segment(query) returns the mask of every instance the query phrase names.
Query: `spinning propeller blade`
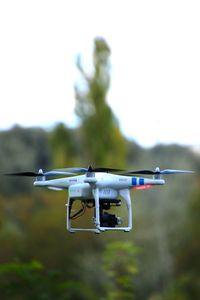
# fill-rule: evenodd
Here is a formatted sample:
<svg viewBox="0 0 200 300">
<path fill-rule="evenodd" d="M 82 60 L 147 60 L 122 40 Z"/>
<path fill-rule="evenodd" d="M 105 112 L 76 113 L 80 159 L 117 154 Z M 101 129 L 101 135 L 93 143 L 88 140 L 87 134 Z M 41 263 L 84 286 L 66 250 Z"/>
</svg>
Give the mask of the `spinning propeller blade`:
<svg viewBox="0 0 200 300">
<path fill-rule="evenodd" d="M 113 168 L 94 168 L 91 166 L 87 167 L 89 168 L 68 168 L 56 169 L 56 171 L 60 171 L 76 173 L 80 173 L 95 172 L 120 172 L 124 171 L 123 169 Z"/>
<path fill-rule="evenodd" d="M 113 168 L 92 168 L 92 171 L 95 172 L 120 172 L 125 171 L 123 169 Z"/>
<path fill-rule="evenodd" d="M 151 170 L 138 170 L 136 171 L 129 171 L 123 174 L 124 175 L 149 175 L 160 174 L 156 172 Z"/>
<path fill-rule="evenodd" d="M 129 171 L 123 174 L 126 175 L 137 175 L 135 174 L 140 175 L 161 175 L 159 174 L 164 175 L 176 174 L 185 173 L 194 173 L 194 171 L 186 170 L 175 170 L 171 169 L 159 170 L 159 168 L 157 168 L 153 171 L 154 170 L 143 170 L 133 171 Z"/>
<path fill-rule="evenodd" d="M 14 173 L 7 173 L 2 175 L 7 176 L 23 176 L 30 177 L 43 176 L 43 174 L 41 174 L 33 172 L 18 172 Z"/>
<path fill-rule="evenodd" d="M 88 171 L 88 169 L 86 168 L 80 168 L 76 167 L 78 168 L 67 168 L 55 169 L 55 171 L 62 172 L 71 172 L 72 174 L 75 173 L 84 173 Z"/>
<path fill-rule="evenodd" d="M 120 174 L 123 175 L 168 175 L 172 174 L 189 173 L 194 173 L 194 171 L 186 170 L 178 170 L 170 169 L 160 170 L 158 167 L 154 170 L 143 170 L 129 171 L 125 172 L 125 170 L 116 168 L 94 168 L 91 166 L 87 167 L 89 168 L 66 168 L 60 169 L 44 172 L 40 169 L 37 173 L 35 172 L 25 172 L 7 173 L 2 175 L 9 176 L 24 176 L 28 177 L 49 176 L 67 176 L 74 175 L 74 173 L 87 173 L 104 172 L 106 173 L 110 172 L 117 173 L 124 172 Z"/>
<path fill-rule="evenodd" d="M 2 175 L 9 176 L 24 176 L 29 177 L 48 176 L 67 176 L 74 175 L 74 173 L 83 173 L 102 172 L 121 172 L 125 170 L 114 168 L 94 168 L 91 166 L 87 167 L 89 168 L 68 168 L 58 169 L 46 172 L 44 172 L 41 170 L 38 171 L 40 172 L 28 172 L 30 171 L 24 172 L 22 172 L 8 173 Z"/>
<path fill-rule="evenodd" d="M 169 175 L 167 174 L 172 174 L 187 173 L 196 173 L 194 171 L 188 170 L 176 170 L 170 169 L 167 169 L 160 171 L 160 174 Z"/>
<path fill-rule="evenodd" d="M 46 172 L 40 171 L 38 173 L 34 172 L 24 172 L 8 173 L 2 175 L 7 176 L 21 176 L 30 177 L 47 176 L 57 176 L 61 175 L 59 176 L 66 175 L 64 176 L 69 175 L 73 175 L 73 173 L 66 172 L 60 171 L 50 171 Z"/>
</svg>

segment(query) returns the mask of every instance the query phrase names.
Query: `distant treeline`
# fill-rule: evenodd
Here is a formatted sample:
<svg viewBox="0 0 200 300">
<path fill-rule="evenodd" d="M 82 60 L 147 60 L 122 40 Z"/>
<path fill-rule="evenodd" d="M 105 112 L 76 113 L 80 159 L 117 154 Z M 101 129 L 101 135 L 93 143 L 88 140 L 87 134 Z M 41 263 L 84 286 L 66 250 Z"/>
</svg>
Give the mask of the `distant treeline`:
<svg viewBox="0 0 200 300">
<path fill-rule="evenodd" d="M 81 133 L 81 128 L 71 129 L 61 123 L 51 130 L 45 130 L 41 128 L 24 128 L 16 125 L 11 130 L 0 131 L 0 172 L 5 173 L 21 171 L 37 171 L 41 168 L 47 170 L 53 168 L 57 168 L 77 166 L 81 166 L 85 167 L 92 163 L 87 157 L 87 152 L 90 146 L 83 145 L 80 137 Z M 109 163 L 108 167 L 115 167 L 119 165 L 124 168 L 131 169 L 144 168 L 154 168 L 158 166 L 162 168 L 182 168 L 196 169 L 200 168 L 199 156 L 194 154 L 189 148 L 178 145 L 157 145 L 149 149 L 143 148 L 133 141 L 125 140 L 126 148 L 126 155 L 123 166 L 117 158 L 111 166 Z M 0 183 L 0 193 L 6 195 L 10 195 L 18 193 L 31 193 L 32 187 L 30 179 L 25 179 L 22 183 L 22 179 L 2 177 Z"/>
</svg>

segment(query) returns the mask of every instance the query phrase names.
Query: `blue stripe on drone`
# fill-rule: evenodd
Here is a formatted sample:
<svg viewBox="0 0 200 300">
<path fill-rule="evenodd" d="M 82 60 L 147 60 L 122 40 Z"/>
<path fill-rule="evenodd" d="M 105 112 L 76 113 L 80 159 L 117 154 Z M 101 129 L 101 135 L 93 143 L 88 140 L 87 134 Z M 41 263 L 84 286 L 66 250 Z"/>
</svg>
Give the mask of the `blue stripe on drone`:
<svg viewBox="0 0 200 300">
<path fill-rule="evenodd" d="M 137 178 L 133 177 L 132 178 L 132 184 L 133 186 L 137 185 Z"/>
<path fill-rule="evenodd" d="M 144 178 L 140 178 L 139 181 L 139 185 L 144 185 Z"/>
</svg>

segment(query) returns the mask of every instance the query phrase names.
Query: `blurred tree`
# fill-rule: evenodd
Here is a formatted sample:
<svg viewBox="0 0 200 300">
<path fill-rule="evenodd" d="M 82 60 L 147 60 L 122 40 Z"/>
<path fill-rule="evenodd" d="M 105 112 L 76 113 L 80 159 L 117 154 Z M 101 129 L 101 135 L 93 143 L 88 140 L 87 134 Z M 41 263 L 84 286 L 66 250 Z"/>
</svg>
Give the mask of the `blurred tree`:
<svg viewBox="0 0 200 300">
<path fill-rule="evenodd" d="M 126 150 L 125 141 L 120 131 L 118 123 L 106 101 L 106 97 L 110 83 L 110 63 L 109 65 L 110 50 L 107 44 L 103 38 L 96 38 L 94 42 L 93 61 L 93 70 L 92 74 L 87 74 L 82 65 L 79 57 L 77 61 L 77 66 L 81 74 L 83 80 L 80 84 L 75 86 L 76 102 L 76 106 L 75 110 L 77 115 L 80 119 L 82 127 L 82 146 L 85 152 L 81 154 L 91 164 L 104 166 L 115 165 L 124 167 Z"/>
<path fill-rule="evenodd" d="M 50 141 L 52 152 L 52 163 L 54 167 L 62 167 L 67 166 L 74 165 L 76 161 L 76 152 L 77 152 L 75 140 L 75 130 L 67 128 L 63 123 L 59 123 L 53 130 L 50 134 Z"/>
<path fill-rule="evenodd" d="M 109 280 L 107 287 L 108 292 L 107 297 L 108 300 L 134 300 L 134 277 L 138 272 L 136 264 L 136 258 L 137 248 L 131 242 L 127 242 L 123 241 L 124 242 L 113 242 L 107 245 L 103 257 L 103 268 Z"/>
</svg>

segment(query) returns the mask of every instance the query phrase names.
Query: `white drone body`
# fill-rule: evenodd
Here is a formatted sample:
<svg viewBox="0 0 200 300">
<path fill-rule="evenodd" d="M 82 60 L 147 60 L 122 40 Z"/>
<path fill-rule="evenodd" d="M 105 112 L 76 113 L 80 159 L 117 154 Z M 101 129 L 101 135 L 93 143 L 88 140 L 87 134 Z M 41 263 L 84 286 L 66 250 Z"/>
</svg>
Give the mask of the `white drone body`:
<svg viewBox="0 0 200 300">
<path fill-rule="evenodd" d="M 156 185 L 164 185 L 165 181 L 161 175 L 181 173 L 192 173 L 192 171 L 167 169 L 162 171 L 157 167 L 155 171 L 147 170 L 133 171 L 125 172 L 119 169 L 101 168 L 92 168 L 91 166 L 88 168 L 70 168 L 46 172 L 45 173 L 41 170 L 37 173 L 29 172 L 11 173 L 6 175 L 29 176 L 36 176 L 36 180 L 34 182 L 34 186 L 39 187 L 43 187 L 55 190 L 68 190 L 68 201 L 66 205 L 67 209 L 67 218 L 66 227 L 69 232 L 88 231 L 99 233 L 110 230 L 120 230 L 128 232 L 132 229 L 132 212 L 130 191 L 133 189 L 140 189 L 149 188 Z M 81 216 L 87 208 L 94 208 L 94 215 L 91 221 L 91 228 L 82 228 L 72 227 L 72 220 L 73 220 Z M 126 203 L 128 220 L 126 226 L 121 226 L 122 221 L 121 218 L 107 212 L 113 206 L 120 206 L 122 200 Z M 82 208 L 73 213 L 73 203 L 77 200 L 81 201 Z M 153 178 L 138 177 L 132 176 L 136 174 L 149 175 L 153 175 Z M 64 176 L 63 178 L 47 179 L 50 176 Z M 108 172 L 120 172 L 123 174 L 113 174 Z M 85 173 L 82 175 L 74 175 L 74 173 Z"/>
</svg>

